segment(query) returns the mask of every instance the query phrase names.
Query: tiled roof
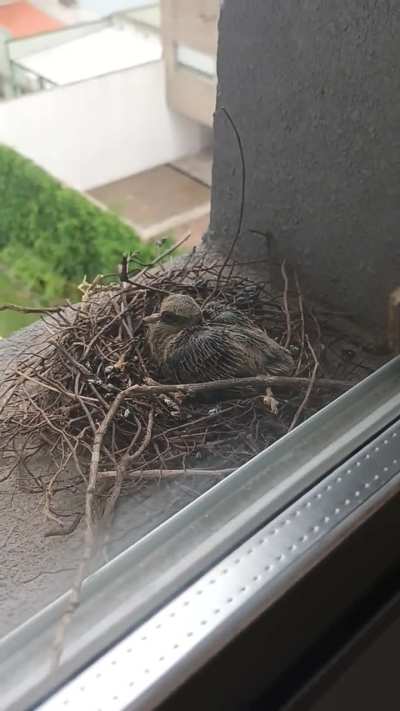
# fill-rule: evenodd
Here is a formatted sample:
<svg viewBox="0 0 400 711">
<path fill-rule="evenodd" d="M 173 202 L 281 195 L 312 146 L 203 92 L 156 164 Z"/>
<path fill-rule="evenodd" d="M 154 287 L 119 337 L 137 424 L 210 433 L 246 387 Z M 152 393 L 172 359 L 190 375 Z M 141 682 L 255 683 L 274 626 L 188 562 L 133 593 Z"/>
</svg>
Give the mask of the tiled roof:
<svg viewBox="0 0 400 711">
<path fill-rule="evenodd" d="M 8 4 L 0 6 L 0 27 L 8 30 L 14 38 L 29 36 L 58 29 L 64 26 L 62 23 L 43 12 L 26 2 L 12 2 Z"/>
</svg>

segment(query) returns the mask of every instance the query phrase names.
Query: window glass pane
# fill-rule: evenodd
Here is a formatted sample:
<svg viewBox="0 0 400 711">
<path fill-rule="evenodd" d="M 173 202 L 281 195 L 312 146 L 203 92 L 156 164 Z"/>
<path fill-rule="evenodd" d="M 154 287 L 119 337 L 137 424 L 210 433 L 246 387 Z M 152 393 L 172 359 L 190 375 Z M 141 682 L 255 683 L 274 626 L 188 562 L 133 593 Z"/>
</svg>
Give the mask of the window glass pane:
<svg viewBox="0 0 400 711">
<path fill-rule="evenodd" d="M 253 2 L 252 12 L 239 0 L 120 0 L 32 0 L 0 3 L 0 496 L 4 594 L 0 624 L 0 640 L 27 623 L 7 644 L 18 648 L 26 633 L 43 670 L 50 656 L 93 654 L 151 613 L 262 526 L 399 416 L 395 385 L 400 339 L 397 231 L 399 221 L 398 82 L 396 12 L 389 27 L 380 4 L 366 11 L 351 4 Z"/>
</svg>

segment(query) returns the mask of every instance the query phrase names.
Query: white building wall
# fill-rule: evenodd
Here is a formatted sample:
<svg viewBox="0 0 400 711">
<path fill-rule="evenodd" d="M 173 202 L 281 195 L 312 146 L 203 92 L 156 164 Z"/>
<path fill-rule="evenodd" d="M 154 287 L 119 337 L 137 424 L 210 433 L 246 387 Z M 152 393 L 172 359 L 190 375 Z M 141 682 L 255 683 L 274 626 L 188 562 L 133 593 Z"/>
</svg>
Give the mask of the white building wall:
<svg viewBox="0 0 400 711">
<path fill-rule="evenodd" d="M 177 159 L 185 155 L 196 152 L 210 143 L 210 132 L 194 122 L 170 111 L 166 102 L 164 68 L 163 61 L 149 64 L 98 78 L 0 103 L 0 142 L 8 145 L 30 158 L 56 177 L 79 190 L 87 190 Z"/>
</svg>

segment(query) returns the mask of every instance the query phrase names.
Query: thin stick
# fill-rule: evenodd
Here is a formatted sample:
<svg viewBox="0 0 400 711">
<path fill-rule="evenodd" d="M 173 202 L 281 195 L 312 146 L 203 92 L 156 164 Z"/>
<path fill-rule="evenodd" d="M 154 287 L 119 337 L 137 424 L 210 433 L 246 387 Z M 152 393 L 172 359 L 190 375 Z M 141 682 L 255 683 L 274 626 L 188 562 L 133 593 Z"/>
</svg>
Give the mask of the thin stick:
<svg viewBox="0 0 400 711">
<path fill-rule="evenodd" d="M 232 468 L 225 469 L 214 470 L 204 469 L 157 469 L 137 470 L 130 472 L 126 472 L 125 477 L 130 479 L 143 478 L 151 479 L 158 478 L 162 479 L 171 477 L 188 476 L 214 476 L 218 477 L 227 475 L 236 470 Z M 98 478 L 103 479 L 114 478 L 118 475 L 116 471 L 111 470 L 109 471 L 101 472 Z"/>
<path fill-rule="evenodd" d="M 155 266 L 158 263 L 163 260 L 172 253 L 174 252 L 191 237 L 191 231 L 188 231 L 179 241 L 175 243 L 168 249 L 156 258 L 146 267 L 146 271 L 150 268 Z"/>
<path fill-rule="evenodd" d="M 301 345 L 299 357 L 295 373 L 296 376 L 300 370 L 302 362 L 304 351 L 305 331 L 305 327 L 304 310 L 302 293 L 298 276 L 297 271 L 295 271 L 295 280 L 298 297 L 298 301 L 300 317 L 301 321 Z"/>
<path fill-rule="evenodd" d="M 288 432 L 294 428 L 298 421 L 308 402 L 315 383 L 316 377 L 317 372 L 319 367 L 319 362 L 309 339 L 307 335 L 307 342 L 313 356 L 314 360 L 314 366 L 307 390 L 304 398 L 298 409 L 295 414 L 289 427 Z"/>
<path fill-rule="evenodd" d="M 82 518 L 83 514 L 79 513 L 75 513 L 73 520 L 70 525 L 64 526 L 61 530 L 55 529 L 57 530 L 48 531 L 44 533 L 44 537 L 48 538 L 52 537 L 63 536 L 67 536 L 73 533 L 77 528 Z"/>
<path fill-rule="evenodd" d="M 147 265 L 136 275 L 134 280 L 128 279 L 129 284 L 134 285 L 143 286 L 143 284 L 138 284 L 137 280 L 141 278 L 149 269 L 154 267 L 161 261 L 174 252 L 184 243 L 192 236 L 190 230 L 182 239 L 175 243 L 169 248 L 164 252 L 153 260 Z"/>
<path fill-rule="evenodd" d="M 112 420 L 129 388 L 117 394 L 106 415 L 95 433 L 93 441 L 93 451 L 90 464 L 88 485 L 86 490 L 85 511 L 86 524 L 83 553 L 70 594 L 69 604 L 59 624 L 54 641 L 53 648 L 52 671 L 58 667 L 63 649 L 66 629 L 75 610 L 79 606 L 82 585 L 93 550 L 95 541 L 93 515 L 93 502 L 97 480 L 101 449 L 104 437 Z"/>
<path fill-rule="evenodd" d="M 129 389 L 122 391 L 116 396 L 103 420 L 95 433 L 93 443 L 93 451 L 89 469 L 89 479 L 86 492 L 85 515 L 89 541 L 93 543 L 94 539 L 93 520 L 93 513 L 92 506 L 95 493 L 102 444 L 106 433 L 111 422 L 126 394 Z"/>
<path fill-rule="evenodd" d="M 154 417 L 153 408 L 150 412 L 146 432 L 142 443 L 133 455 L 129 454 L 131 450 L 130 446 L 122 458 L 115 474 L 115 481 L 112 492 L 108 499 L 104 516 L 105 519 L 110 519 L 117 501 L 119 497 L 124 479 L 126 475 L 126 469 L 133 461 L 139 457 L 148 446 L 151 440 Z"/>
<path fill-rule="evenodd" d="M 66 396 L 73 400 L 80 401 L 85 401 L 89 403 L 95 403 L 97 402 L 96 398 L 91 398 L 87 396 L 78 396 L 65 390 L 61 386 L 58 388 L 50 385 L 38 376 L 36 379 L 23 372 L 18 369 L 15 369 L 15 373 L 20 376 L 22 380 L 27 380 L 48 390 L 57 393 L 61 393 Z"/>
<path fill-rule="evenodd" d="M 49 340 L 49 343 L 52 345 L 63 354 L 66 359 L 73 365 L 73 367 L 86 377 L 93 377 L 93 373 L 81 363 L 78 362 L 55 338 Z"/>
<path fill-rule="evenodd" d="M 242 141 L 238 130 L 229 112 L 225 107 L 221 107 L 221 110 L 229 121 L 235 135 L 239 151 L 241 167 L 241 174 L 242 178 L 241 183 L 240 212 L 235 236 L 233 240 L 229 251 L 218 276 L 219 280 L 226 265 L 228 264 L 233 253 L 235 247 L 241 235 L 243 224 L 245 204 L 246 178 L 246 168 Z"/>
<path fill-rule="evenodd" d="M 290 389 L 294 387 L 303 388 L 309 386 L 309 378 L 282 376 L 255 376 L 253 377 L 211 381 L 201 383 L 183 384 L 135 385 L 131 386 L 121 393 L 126 398 L 131 394 L 135 395 L 153 393 L 172 393 L 195 394 L 208 391 L 214 391 L 233 387 L 259 386 L 262 391 L 265 387 Z M 335 389 L 338 390 L 344 390 L 355 384 L 351 381 L 345 381 L 333 379 L 320 379 L 317 384 L 318 388 L 325 390 Z"/>
<path fill-rule="evenodd" d="M 286 318 L 287 330 L 287 334 L 284 346 L 286 349 L 289 345 L 291 340 L 292 331 L 290 313 L 288 303 L 288 292 L 289 282 L 286 270 L 286 258 L 281 265 L 281 271 L 284 281 L 283 305 Z"/>
<path fill-rule="evenodd" d="M 53 313 L 58 313 L 65 309 L 65 304 L 57 307 L 27 307 L 21 306 L 14 304 L 8 303 L 6 304 L 0 305 L 0 311 L 8 310 L 13 311 L 30 314 L 30 313 L 35 314 L 35 313 L 39 314 L 46 313 L 50 314 Z"/>
<path fill-rule="evenodd" d="M 227 254 L 219 270 L 215 286 L 212 292 L 203 303 L 203 308 L 217 294 L 223 273 L 231 258 L 237 243 L 241 236 L 243 224 L 245 203 L 246 177 L 246 169 L 243 146 L 239 132 L 230 114 L 226 108 L 222 107 L 219 109 L 227 118 L 233 130 L 237 143 L 239 152 L 241 167 L 241 187 L 240 208 L 238 222 L 235 235 Z"/>
</svg>

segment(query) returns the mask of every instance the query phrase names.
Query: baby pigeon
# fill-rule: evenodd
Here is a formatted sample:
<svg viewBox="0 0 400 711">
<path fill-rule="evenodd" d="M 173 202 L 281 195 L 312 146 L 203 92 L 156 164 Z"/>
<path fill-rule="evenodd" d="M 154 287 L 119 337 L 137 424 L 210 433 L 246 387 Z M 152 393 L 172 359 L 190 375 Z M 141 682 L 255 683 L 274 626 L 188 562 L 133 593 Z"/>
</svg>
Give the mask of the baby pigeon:
<svg viewBox="0 0 400 711">
<path fill-rule="evenodd" d="M 287 375 L 293 371 L 294 363 L 289 352 L 246 318 L 241 319 L 228 310 L 220 313 L 213 319 L 205 321 L 200 307 L 192 297 L 182 294 L 174 294 L 165 298 L 161 304 L 160 311 L 149 316 L 144 319 L 149 326 L 149 343 L 152 356 L 159 369 L 160 377 L 165 383 L 192 383 L 223 379 L 240 378 L 261 375 Z"/>
</svg>

